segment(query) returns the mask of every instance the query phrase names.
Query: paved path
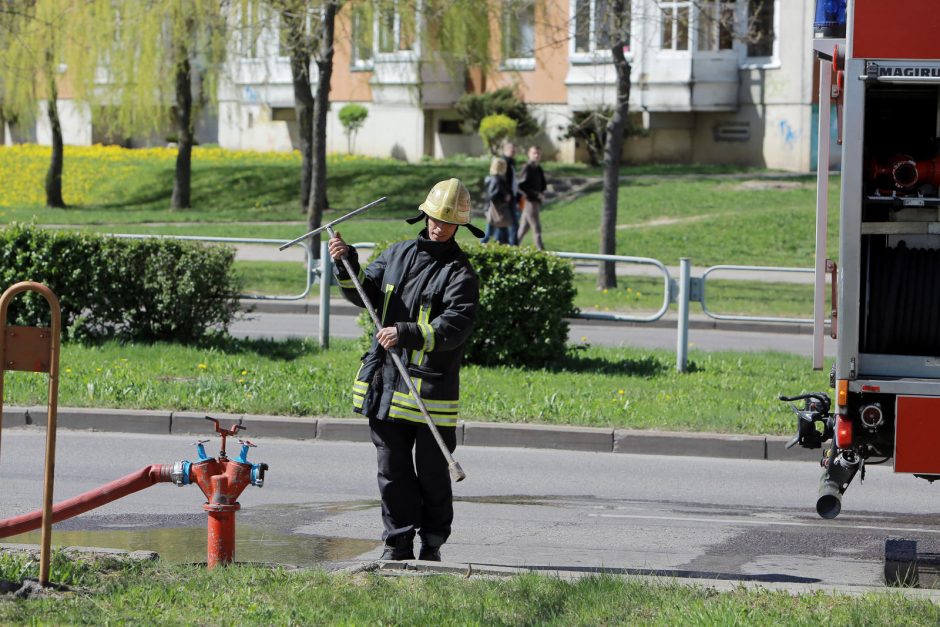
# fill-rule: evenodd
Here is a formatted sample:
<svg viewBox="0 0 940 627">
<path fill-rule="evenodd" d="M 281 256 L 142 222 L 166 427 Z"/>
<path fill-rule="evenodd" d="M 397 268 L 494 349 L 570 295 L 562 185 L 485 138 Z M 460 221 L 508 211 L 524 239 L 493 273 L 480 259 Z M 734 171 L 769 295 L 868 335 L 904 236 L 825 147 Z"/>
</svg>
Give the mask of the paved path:
<svg viewBox="0 0 940 627">
<path fill-rule="evenodd" d="M 812 342 L 811 327 L 803 325 L 720 323 L 699 315 L 690 323 L 689 350 L 752 352 L 770 350 L 812 356 Z M 650 324 L 577 320 L 569 320 L 569 344 L 592 344 L 611 347 L 628 346 L 645 349 L 663 349 L 675 351 L 677 346 L 677 321 L 672 315 Z M 319 313 L 280 313 L 298 309 L 296 305 L 265 303 L 262 311 L 242 314 L 228 329 L 234 337 L 285 339 L 292 338 L 319 337 Z M 363 332 L 357 323 L 357 313 L 344 305 L 331 310 L 330 323 L 330 336 L 338 338 L 358 338 Z M 834 355 L 835 341 L 826 336 L 825 351 L 828 356 Z M 308 304 L 316 312 L 315 305 Z"/>
<path fill-rule="evenodd" d="M 444 557 L 454 568 L 512 567 L 570 573 L 600 571 L 653 575 L 681 580 L 727 580 L 772 587 L 799 586 L 812 589 L 880 587 L 885 539 L 903 537 L 934 547 L 938 535 L 937 491 L 924 481 L 892 474 L 889 468 L 872 467 L 864 486 L 855 485 L 846 493 L 844 514 L 834 521 L 819 520 L 814 511 L 818 467 L 804 463 L 600 454 L 568 451 L 459 447 L 456 453 L 469 477 L 455 486 L 456 516 L 453 537 L 444 549 Z M 253 460 L 271 464 L 263 489 L 250 488 L 239 498 L 237 560 L 326 565 L 361 564 L 379 557 L 380 516 L 376 493 L 372 444 L 302 442 L 273 438 L 254 438 Z M 169 560 L 191 562 L 204 555 L 206 536 L 203 497 L 196 488 L 163 484 L 55 526 L 53 543 L 158 550 Z M 168 463 L 193 456 L 192 436 L 146 436 L 63 432 L 58 441 L 56 500 L 66 499 L 153 463 Z M 0 472 L 5 479 L 0 518 L 27 512 L 41 500 L 43 432 L 36 429 L 7 430 Z M 16 540 L 38 542 L 36 533 Z"/>
</svg>

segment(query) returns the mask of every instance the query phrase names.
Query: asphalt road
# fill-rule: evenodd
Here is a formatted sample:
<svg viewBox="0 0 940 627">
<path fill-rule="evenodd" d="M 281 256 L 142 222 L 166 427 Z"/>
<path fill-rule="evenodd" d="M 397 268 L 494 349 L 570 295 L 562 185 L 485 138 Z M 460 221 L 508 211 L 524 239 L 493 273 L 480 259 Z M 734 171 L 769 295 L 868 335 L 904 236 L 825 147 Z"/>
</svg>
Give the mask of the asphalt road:
<svg viewBox="0 0 940 627">
<path fill-rule="evenodd" d="M 772 350 L 812 356 L 812 336 L 806 333 L 742 331 L 690 328 L 689 333 L 689 349 L 712 351 L 755 351 Z M 631 346 L 639 348 L 677 350 L 677 329 L 673 327 L 606 322 L 573 321 L 570 326 L 569 342 L 574 344 L 587 343 L 604 346 Z M 293 314 L 257 312 L 242 315 L 229 329 L 233 336 L 239 337 L 283 339 L 305 337 L 319 337 L 319 316 L 315 314 Z M 355 315 L 333 313 L 330 318 L 330 337 L 354 338 L 363 333 L 356 323 Z M 835 342 L 827 337 L 825 354 L 834 356 Z"/>
<path fill-rule="evenodd" d="M 683 578 L 731 579 L 768 584 L 807 584 L 818 587 L 881 585 L 884 542 L 890 537 L 935 544 L 940 534 L 940 493 L 926 482 L 882 467 L 870 467 L 864 485 L 853 484 L 847 492 L 842 516 L 833 521 L 819 520 L 814 511 L 819 467 L 811 463 L 754 461 L 502 448 L 467 448 L 456 453 L 469 478 L 455 486 L 456 514 L 454 533 L 444 552 L 445 561 L 572 571 L 605 569 Z M 238 515 L 238 560 L 333 565 L 373 559 L 379 555 L 380 518 L 371 444 L 303 442 L 271 438 L 252 451 L 254 461 L 267 461 L 271 467 L 264 488 L 249 487 L 240 499 L 243 509 Z M 53 543 L 157 550 L 166 558 L 190 563 L 205 560 L 205 516 L 198 488 L 161 484 L 56 526 Z M 58 439 L 56 501 L 60 501 L 149 465 L 196 457 L 190 438 L 62 431 Z M 25 513 L 41 503 L 43 431 L 25 428 L 4 430 L 0 476 L 4 478 L 0 518 Z M 4 541 L 38 542 L 36 534 Z"/>
</svg>

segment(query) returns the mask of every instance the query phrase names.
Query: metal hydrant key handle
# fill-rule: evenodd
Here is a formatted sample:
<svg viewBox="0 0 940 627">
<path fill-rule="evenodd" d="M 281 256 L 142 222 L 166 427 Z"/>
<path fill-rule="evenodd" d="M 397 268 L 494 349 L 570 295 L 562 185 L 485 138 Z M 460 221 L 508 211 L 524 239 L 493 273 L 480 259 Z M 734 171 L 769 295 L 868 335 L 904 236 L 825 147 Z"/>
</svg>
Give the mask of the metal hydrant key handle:
<svg viewBox="0 0 940 627">
<path fill-rule="evenodd" d="M 455 482 L 463 481 L 466 475 L 447 447 L 417 390 L 397 350 L 387 350 L 416 402 L 428 426 L 447 462 L 450 475 Z M 377 330 L 382 329 L 382 324 L 375 311 L 348 259 L 348 254 L 343 254 L 341 260 Z M 326 225 L 326 229 L 331 238 L 335 236 L 331 225 Z"/>
<path fill-rule="evenodd" d="M 387 197 L 381 197 L 339 218 L 317 228 L 295 239 L 285 243 L 279 247 L 279 252 L 300 242 L 306 238 L 318 234 L 326 229 L 332 237 L 332 227 L 353 217 L 368 210 L 373 207 L 386 202 Z"/>
</svg>

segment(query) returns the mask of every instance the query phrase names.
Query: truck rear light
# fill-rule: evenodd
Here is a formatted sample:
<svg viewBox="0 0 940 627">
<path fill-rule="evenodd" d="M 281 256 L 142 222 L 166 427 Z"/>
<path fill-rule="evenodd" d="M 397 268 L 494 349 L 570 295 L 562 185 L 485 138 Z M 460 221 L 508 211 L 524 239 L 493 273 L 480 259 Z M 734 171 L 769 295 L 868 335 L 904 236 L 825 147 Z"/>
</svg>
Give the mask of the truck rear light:
<svg viewBox="0 0 940 627">
<path fill-rule="evenodd" d="M 837 406 L 844 408 L 848 406 L 848 380 L 842 379 L 836 380 L 836 390 Z"/>
<path fill-rule="evenodd" d="M 852 444 L 853 434 L 853 428 L 851 420 L 845 416 L 841 415 L 837 415 L 836 419 L 835 440 L 836 448 L 843 449 L 849 448 Z"/>
</svg>

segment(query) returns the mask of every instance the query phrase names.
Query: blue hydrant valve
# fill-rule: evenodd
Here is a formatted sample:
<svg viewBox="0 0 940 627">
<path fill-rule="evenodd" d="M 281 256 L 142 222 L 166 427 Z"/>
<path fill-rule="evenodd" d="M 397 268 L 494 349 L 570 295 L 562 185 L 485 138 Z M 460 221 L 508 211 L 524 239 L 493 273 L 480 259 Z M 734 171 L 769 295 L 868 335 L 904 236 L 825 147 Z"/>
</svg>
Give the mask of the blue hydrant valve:
<svg viewBox="0 0 940 627">
<path fill-rule="evenodd" d="M 241 445 L 241 449 L 236 461 L 242 463 L 248 463 L 247 459 L 247 455 L 250 448 L 256 447 L 257 446 L 248 440 L 238 440 Z"/>
<path fill-rule="evenodd" d="M 204 444 L 210 440 L 200 440 L 193 443 L 197 448 L 197 453 L 200 461 L 205 461 L 209 459 L 208 455 L 206 453 Z"/>
</svg>

